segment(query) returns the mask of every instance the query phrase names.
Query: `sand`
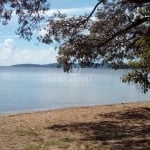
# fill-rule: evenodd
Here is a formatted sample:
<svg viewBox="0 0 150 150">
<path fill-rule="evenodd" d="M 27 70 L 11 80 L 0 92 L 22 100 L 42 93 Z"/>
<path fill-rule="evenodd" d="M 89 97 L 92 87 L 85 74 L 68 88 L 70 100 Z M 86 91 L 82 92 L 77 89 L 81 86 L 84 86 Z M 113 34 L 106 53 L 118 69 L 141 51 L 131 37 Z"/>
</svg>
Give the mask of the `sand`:
<svg viewBox="0 0 150 150">
<path fill-rule="evenodd" d="M 150 150 L 150 101 L 146 101 L 144 102 L 139 102 L 123 104 L 109 105 L 102 106 L 82 107 L 78 107 L 66 108 L 57 110 L 53 110 L 25 113 L 5 115 L 0 115 L 0 150 L 65 150 L 127 150 L 125 149 L 134 150 Z"/>
</svg>

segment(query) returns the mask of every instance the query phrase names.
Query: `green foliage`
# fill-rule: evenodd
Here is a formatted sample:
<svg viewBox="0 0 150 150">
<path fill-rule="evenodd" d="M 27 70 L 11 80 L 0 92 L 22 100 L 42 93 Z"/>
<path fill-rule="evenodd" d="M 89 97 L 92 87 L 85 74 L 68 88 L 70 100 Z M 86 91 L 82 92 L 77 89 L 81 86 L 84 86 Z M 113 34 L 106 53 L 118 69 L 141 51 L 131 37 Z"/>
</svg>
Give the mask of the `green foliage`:
<svg viewBox="0 0 150 150">
<path fill-rule="evenodd" d="M 68 72 L 71 70 L 74 63 L 79 63 L 82 67 L 86 66 L 90 67 L 99 61 L 101 58 L 110 63 L 111 63 L 114 68 L 118 68 L 124 65 L 124 60 L 130 61 L 129 65 L 136 70 L 128 75 L 124 78 L 123 82 L 131 82 L 139 84 L 144 92 L 148 92 L 150 83 L 149 79 L 150 67 L 150 59 L 149 55 L 150 51 L 150 18 L 149 14 L 150 2 L 146 0 L 142 1 L 115 0 L 113 1 L 99 1 L 93 10 L 95 10 L 101 3 L 101 7 L 98 8 L 96 12 L 96 19 L 94 20 L 90 19 L 93 12 L 88 16 L 79 17 L 75 18 L 70 18 L 64 15 L 63 16 L 63 21 L 60 16 L 57 20 L 50 23 L 50 29 L 55 28 L 55 33 L 50 30 L 50 38 L 53 34 L 53 36 L 58 38 L 58 41 L 65 40 L 60 44 L 59 51 L 58 62 L 64 65 L 64 71 Z M 56 26 L 57 22 L 59 22 L 59 27 Z M 89 32 L 86 31 L 87 28 Z"/>
<path fill-rule="evenodd" d="M 132 71 L 123 77 L 122 81 L 125 82 L 130 83 L 131 82 L 136 84 L 139 85 L 142 90 L 142 92 L 146 93 L 150 88 L 150 83 L 148 79 L 148 74 L 145 72 L 135 70 L 133 71 Z"/>
<path fill-rule="evenodd" d="M 17 17 L 19 26 L 16 32 L 19 36 L 25 39 L 30 40 L 32 35 L 35 30 L 36 29 L 40 28 L 42 20 L 44 20 L 44 16 L 41 14 L 43 13 L 47 10 L 49 9 L 49 5 L 47 1 L 47 0 L 10 0 L 1 0 L 0 3 L 0 23 L 1 23 L 6 26 L 13 16 L 12 13 L 14 13 Z"/>
<path fill-rule="evenodd" d="M 99 0 L 93 9 L 93 10 L 88 16 L 86 15 L 75 17 L 68 17 L 66 14 L 56 13 L 52 16 L 45 18 L 45 16 L 40 14 L 50 8 L 46 0 L 24 0 L 20 1 L 18 0 L 10 1 L 2 0 L 0 3 L 0 23 L 6 25 L 12 16 L 12 12 L 14 11 L 18 17 L 18 21 L 19 27 L 16 33 L 25 39 L 30 40 L 35 29 L 36 30 L 46 30 L 45 35 L 37 37 L 38 40 L 46 44 L 50 44 L 54 42 L 58 42 L 59 44 L 58 48 L 59 50 L 58 62 L 64 66 L 64 71 L 71 72 L 72 67 L 75 63 L 79 63 L 83 67 L 90 67 L 98 62 L 102 59 L 107 62 L 111 63 L 114 68 L 118 68 L 124 64 L 124 60 L 130 61 L 130 66 L 135 68 L 136 70 L 130 73 L 123 81 L 126 82 L 132 82 L 140 84 L 144 92 L 148 91 L 150 82 L 149 76 L 150 72 L 150 10 L 150 0 L 115 0 L 111 1 L 105 0 Z M 95 11 L 95 19 L 91 18 Z M 41 27 L 41 23 L 45 25 Z M 41 21 L 45 20 L 44 23 Z"/>
<path fill-rule="evenodd" d="M 138 56 L 139 60 L 137 61 L 131 61 L 129 64 L 131 67 L 135 69 L 135 70 L 124 76 L 122 81 L 125 82 L 129 83 L 132 82 L 136 84 L 140 85 L 141 88 L 144 93 L 146 93 L 150 88 L 150 75 L 149 77 L 150 73 L 150 37 L 148 36 L 143 36 L 143 37 L 139 39 L 136 43 L 136 45 L 138 48 L 139 49 L 140 47 L 139 58 Z M 142 48 L 142 53 L 141 51 Z"/>
</svg>

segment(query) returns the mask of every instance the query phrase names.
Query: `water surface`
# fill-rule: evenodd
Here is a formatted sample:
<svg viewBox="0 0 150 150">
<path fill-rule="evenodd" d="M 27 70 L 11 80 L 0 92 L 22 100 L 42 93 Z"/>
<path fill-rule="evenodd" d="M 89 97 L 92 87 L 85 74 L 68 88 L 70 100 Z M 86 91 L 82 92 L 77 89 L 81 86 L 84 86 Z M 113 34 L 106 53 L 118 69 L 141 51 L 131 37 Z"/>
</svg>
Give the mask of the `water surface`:
<svg viewBox="0 0 150 150">
<path fill-rule="evenodd" d="M 117 70 L 117 71 L 110 69 L 91 69 L 77 70 L 73 73 L 69 74 L 63 72 L 62 69 L 42 68 L 15 68 L 7 67 L 5 68 L 0 68 L 0 113 L 8 113 L 41 110 L 57 108 L 73 106 L 87 106 L 91 105 L 112 104 L 116 103 L 129 102 L 150 100 L 150 91 L 146 94 L 142 94 L 138 86 L 132 85 L 128 85 L 121 82 L 120 77 L 129 70 Z"/>
</svg>

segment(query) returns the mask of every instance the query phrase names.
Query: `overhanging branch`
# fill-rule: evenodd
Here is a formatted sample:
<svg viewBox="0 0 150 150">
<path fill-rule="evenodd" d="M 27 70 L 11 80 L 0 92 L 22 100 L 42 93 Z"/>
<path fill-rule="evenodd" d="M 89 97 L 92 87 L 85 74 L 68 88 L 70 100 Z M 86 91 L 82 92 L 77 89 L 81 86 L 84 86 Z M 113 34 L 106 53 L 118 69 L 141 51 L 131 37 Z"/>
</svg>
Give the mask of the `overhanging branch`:
<svg viewBox="0 0 150 150">
<path fill-rule="evenodd" d="M 149 20 L 150 18 L 150 17 L 144 17 L 146 18 L 139 19 L 134 22 L 123 29 L 120 30 L 114 34 L 109 38 L 107 39 L 103 42 L 98 45 L 100 47 L 107 44 L 107 43 L 111 41 L 116 37 L 119 35 L 125 34 L 125 33 L 133 28 L 134 28 Z"/>
<path fill-rule="evenodd" d="M 89 15 L 83 22 L 87 22 L 92 16 L 97 8 L 103 1 L 101 1 L 97 3 L 90 14 Z"/>
</svg>

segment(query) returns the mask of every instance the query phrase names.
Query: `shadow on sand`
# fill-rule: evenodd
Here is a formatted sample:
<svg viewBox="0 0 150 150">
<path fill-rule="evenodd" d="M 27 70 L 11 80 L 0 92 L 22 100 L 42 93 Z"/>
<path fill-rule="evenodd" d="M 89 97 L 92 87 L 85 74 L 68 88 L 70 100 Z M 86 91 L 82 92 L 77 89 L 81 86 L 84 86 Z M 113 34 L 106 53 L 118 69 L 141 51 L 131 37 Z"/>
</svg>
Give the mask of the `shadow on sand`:
<svg viewBox="0 0 150 150">
<path fill-rule="evenodd" d="M 95 122 L 78 123 L 62 124 L 57 124 L 47 127 L 47 129 L 52 130 L 64 132 L 68 131 L 72 133 L 79 133 L 82 135 L 80 140 L 83 141 L 91 141 L 100 142 L 104 145 L 110 145 L 111 149 L 120 150 L 126 150 L 127 148 L 133 150 L 149 150 L 150 148 L 150 108 L 145 107 L 141 107 L 141 108 L 130 109 L 126 111 L 122 112 L 116 112 L 103 114 L 99 114 L 95 116 L 97 118 Z"/>
</svg>

